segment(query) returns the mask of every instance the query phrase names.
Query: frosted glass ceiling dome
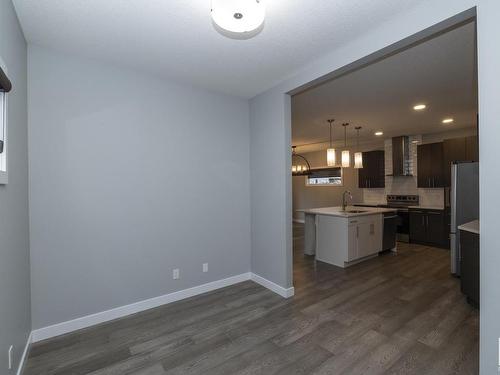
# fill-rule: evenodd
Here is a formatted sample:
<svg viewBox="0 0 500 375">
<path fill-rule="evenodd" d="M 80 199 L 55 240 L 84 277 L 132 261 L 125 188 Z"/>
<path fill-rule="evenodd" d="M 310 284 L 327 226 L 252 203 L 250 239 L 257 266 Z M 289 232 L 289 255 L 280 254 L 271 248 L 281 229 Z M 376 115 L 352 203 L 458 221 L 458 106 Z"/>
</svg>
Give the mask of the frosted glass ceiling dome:
<svg viewBox="0 0 500 375">
<path fill-rule="evenodd" d="M 265 7 L 264 0 L 212 0 L 211 14 L 214 24 L 219 32 L 228 37 L 240 39 L 246 39 L 254 36 L 262 30 L 265 18 Z"/>
</svg>

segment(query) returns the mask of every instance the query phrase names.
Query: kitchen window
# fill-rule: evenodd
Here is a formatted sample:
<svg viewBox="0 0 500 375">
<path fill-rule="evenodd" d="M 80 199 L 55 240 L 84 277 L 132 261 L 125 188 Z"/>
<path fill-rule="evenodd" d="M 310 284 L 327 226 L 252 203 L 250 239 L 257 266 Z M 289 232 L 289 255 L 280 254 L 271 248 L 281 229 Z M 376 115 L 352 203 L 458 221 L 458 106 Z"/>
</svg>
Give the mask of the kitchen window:
<svg viewBox="0 0 500 375">
<path fill-rule="evenodd" d="M 311 174 L 306 177 L 306 186 L 343 186 L 343 181 L 342 168 L 338 167 L 333 168 L 329 168 L 315 169 L 311 170 Z"/>
</svg>

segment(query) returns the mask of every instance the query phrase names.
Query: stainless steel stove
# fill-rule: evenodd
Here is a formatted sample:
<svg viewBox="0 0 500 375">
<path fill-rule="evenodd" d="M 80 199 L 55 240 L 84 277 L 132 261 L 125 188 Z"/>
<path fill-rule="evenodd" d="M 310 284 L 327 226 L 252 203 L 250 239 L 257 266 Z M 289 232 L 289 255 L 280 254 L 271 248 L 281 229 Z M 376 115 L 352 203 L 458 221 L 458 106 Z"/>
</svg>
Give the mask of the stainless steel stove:
<svg viewBox="0 0 500 375">
<path fill-rule="evenodd" d="M 391 208 L 398 208 L 405 209 L 407 210 L 409 206 L 418 206 L 419 204 L 419 196 L 417 195 L 387 195 L 387 206 Z"/>
</svg>

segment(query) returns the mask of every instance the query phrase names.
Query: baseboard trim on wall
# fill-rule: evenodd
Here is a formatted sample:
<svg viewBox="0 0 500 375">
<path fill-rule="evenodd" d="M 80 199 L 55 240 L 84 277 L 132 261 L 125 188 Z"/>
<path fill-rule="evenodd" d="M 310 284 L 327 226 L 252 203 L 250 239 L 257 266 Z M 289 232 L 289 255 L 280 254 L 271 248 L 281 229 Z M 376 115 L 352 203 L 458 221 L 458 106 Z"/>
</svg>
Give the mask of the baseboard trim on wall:
<svg viewBox="0 0 500 375">
<path fill-rule="evenodd" d="M 305 224 L 305 220 L 303 219 L 293 219 L 293 222 L 298 223 Z"/>
<path fill-rule="evenodd" d="M 33 331 L 33 342 L 38 342 L 50 338 L 106 322 L 153 308 L 157 307 L 191 297 L 235 284 L 251 279 L 251 272 L 238 275 L 175 292 L 141 301 L 101 312 L 85 316 L 68 321 L 37 329 Z"/>
<path fill-rule="evenodd" d="M 294 294 L 294 287 L 288 288 L 281 287 L 281 286 L 273 282 L 266 279 L 261 276 L 254 273 L 252 273 L 251 276 L 251 280 L 255 282 L 276 293 L 285 298 L 289 298 L 293 296 Z"/>
<path fill-rule="evenodd" d="M 34 330 L 30 338 L 30 342 L 38 342 L 47 339 L 120 318 L 133 314 L 191 297 L 225 287 L 245 281 L 251 280 L 278 294 L 284 298 L 288 298 L 294 296 L 294 288 L 284 288 L 258 275 L 249 272 L 194 287 L 138 302 L 82 317 Z"/>
<path fill-rule="evenodd" d="M 32 331 L 28 336 L 26 344 L 19 362 L 18 368 L 16 372 L 16 375 L 21 375 L 23 372 L 24 367 L 27 359 L 30 346 L 32 342 L 32 338 L 33 334 Z"/>
</svg>

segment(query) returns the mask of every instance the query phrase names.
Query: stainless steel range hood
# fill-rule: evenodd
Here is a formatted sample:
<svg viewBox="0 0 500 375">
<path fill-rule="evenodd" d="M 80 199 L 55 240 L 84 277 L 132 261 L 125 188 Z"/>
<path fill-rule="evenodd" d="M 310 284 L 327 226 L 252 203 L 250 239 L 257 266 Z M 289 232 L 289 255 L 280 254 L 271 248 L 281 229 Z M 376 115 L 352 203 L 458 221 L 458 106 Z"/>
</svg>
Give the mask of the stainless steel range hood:
<svg viewBox="0 0 500 375">
<path fill-rule="evenodd" d="M 392 176 L 413 176 L 412 169 L 412 165 L 410 147 L 410 140 L 408 136 L 401 136 L 392 138 L 392 163 L 393 171 Z"/>
</svg>

